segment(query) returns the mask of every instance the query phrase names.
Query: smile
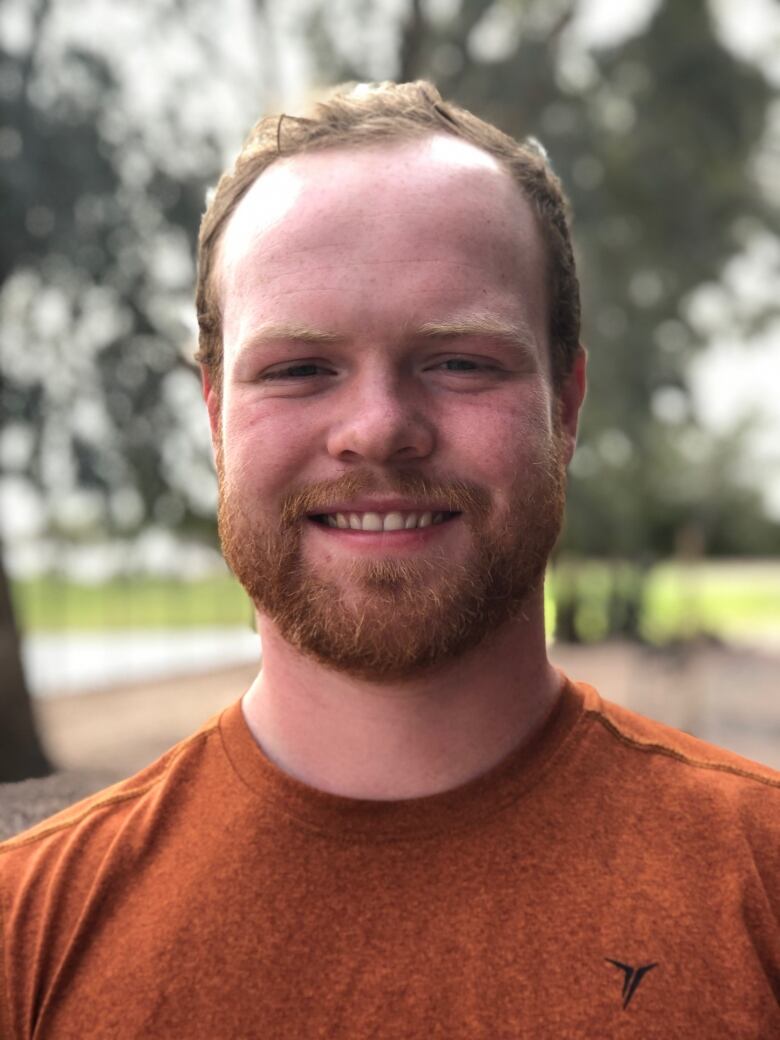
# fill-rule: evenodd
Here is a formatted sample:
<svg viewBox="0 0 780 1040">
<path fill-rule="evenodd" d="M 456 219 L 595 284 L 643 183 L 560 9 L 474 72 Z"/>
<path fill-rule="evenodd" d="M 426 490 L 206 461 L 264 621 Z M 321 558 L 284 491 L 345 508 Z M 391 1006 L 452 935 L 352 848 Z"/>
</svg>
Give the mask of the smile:
<svg viewBox="0 0 780 1040">
<path fill-rule="evenodd" d="M 421 512 L 408 512 L 392 511 L 387 513 L 369 512 L 341 512 L 315 515 L 310 518 L 321 525 L 339 529 L 370 532 L 384 532 L 416 529 L 443 523 L 455 517 L 458 513 L 425 511 Z"/>
</svg>

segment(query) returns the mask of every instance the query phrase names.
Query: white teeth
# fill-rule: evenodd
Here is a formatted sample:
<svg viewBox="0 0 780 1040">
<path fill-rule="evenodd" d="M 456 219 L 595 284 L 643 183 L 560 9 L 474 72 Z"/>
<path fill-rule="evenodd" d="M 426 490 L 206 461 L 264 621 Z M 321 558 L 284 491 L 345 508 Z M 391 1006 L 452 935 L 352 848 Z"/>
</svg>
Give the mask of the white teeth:
<svg viewBox="0 0 780 1040">
<path fill-rule="evenodd" d="M 384 517 L 383 528 L 386 531 L 400 530 L 404 528 L 404 518 L 400 512 L 391 512 Z"/>
<path fill-rule="evenodd" d="M 337 529 L 373 532 L 407 530 L 441 524 L 447 513 L 426 511 L 420 514 L 393 511 L 386 514 L 381 514 L 374 512 L 324 514 L 322 518 L 327 526 Z"/>
</svg>

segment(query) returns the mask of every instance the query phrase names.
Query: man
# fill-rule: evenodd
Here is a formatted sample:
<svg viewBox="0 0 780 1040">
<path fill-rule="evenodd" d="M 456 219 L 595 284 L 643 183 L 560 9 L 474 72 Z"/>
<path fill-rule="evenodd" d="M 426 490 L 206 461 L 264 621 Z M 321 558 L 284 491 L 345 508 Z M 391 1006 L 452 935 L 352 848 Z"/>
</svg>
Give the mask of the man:
<svg viewBox="0 0 780 1040">
<path fill-rule="evenodd" d="M 780 779 L 776 773 L 611 705 L 558 673 L 546 660 L 542 573 L 561 524 L 565 467 L 572 455 L 585 382 L 577 287 L 562 192 L 538 144 L 514 142 L 421 84 L 356 88 L 319 106 L 311 120 L 263 120 L 211 201 L 201 232 L 198 297 L 201 367 L 220 484 L 220 531 L 226 558 L 256 604 L 264 669 L 242 699 L 148 769 L 5 844 L 0 860 L 4 942 L 3 1037 L 301 1038 L 306 1037 L 767 1037 L 780 1035 L 778 895 Z"/>
</svg>

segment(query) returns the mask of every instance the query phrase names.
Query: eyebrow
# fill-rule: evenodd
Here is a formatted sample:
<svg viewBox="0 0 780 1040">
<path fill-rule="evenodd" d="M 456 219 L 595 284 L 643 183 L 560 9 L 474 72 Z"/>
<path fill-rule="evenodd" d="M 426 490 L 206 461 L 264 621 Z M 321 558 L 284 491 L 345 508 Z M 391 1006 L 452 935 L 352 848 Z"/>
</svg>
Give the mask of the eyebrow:
<svg viewBox="0 0 780 1040">
<path fill-rule="evenodd" d="M 416 330 L 416 334 L 423 337 L 434 339 L 475 336 L 486 337 L 500 340 L 517 347 L 525 353 L 536 353 L 536 339 L 529 325 L 522 320 L 508 321 L 488 313 L 474 312 L 439 321 L 426 322 Z"/>
<path fill-rule="evenodd" d="M 471 312 L 449 318 L 426 322 L 419 326 L 407 328 L 407 333 L 411 338 L 442 339 L 475 336 L 497 339 L 516 347 L 524 354 L 536 354 L 536 339 L 529 325 L 521 319 L 514 321 L 508 321 L 490 313 Z M 333 344 L 345 340 L 341 334 L 320 329 L 302 323 L 273 322 L 262 325 L 252 332 L 243 345 L 245 349 L 261 346 L 265 343 L 277 341 L 291 341 L 314 344 Z"/>
<path fill-rule="evenodd" d="M 248 336 L 243 346 L 249 348 L 262 345 L 264 343 L 283 340 L 317 344 L 330 344 L 341 341 L 343 337 L 336 333 L 329 332 L 299 323 L 265 323 L 255 330 Z"/>
</svg>

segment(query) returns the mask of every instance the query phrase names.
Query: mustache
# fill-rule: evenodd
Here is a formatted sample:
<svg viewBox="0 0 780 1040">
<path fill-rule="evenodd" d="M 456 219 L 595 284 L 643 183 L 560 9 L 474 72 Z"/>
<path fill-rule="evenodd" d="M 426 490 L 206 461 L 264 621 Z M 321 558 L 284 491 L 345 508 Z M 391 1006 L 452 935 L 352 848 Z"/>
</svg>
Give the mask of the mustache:
<svg viewBox="0 0 780 1040">
<path fill-rule="evenodd" d="M 322 481 L 308 484 L 289 493 L 282 501 L 280 515 L 282 526 L 292 526 L 307 514 L 327 512 L 344 500 L 368 494 L 383 494 L 394 493 L 424 504 L 432 501 L 443 504 L 447 511 L 462 513 L 477 520 L 488 516 L 491 501 L 489 492 L 478 485 L 459 480 L 435 480 L 412 471 L 387 474 L 381 481 L 375 474 L 355 471 L 331 481 Z"/>
</svg>

